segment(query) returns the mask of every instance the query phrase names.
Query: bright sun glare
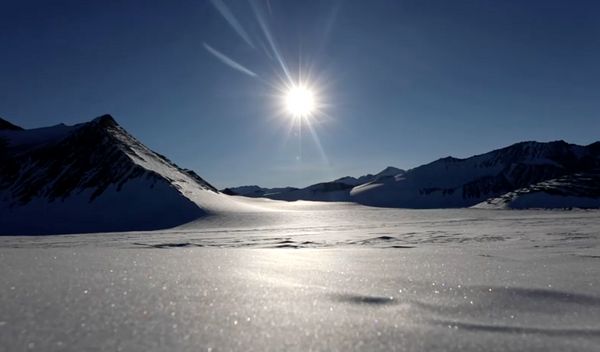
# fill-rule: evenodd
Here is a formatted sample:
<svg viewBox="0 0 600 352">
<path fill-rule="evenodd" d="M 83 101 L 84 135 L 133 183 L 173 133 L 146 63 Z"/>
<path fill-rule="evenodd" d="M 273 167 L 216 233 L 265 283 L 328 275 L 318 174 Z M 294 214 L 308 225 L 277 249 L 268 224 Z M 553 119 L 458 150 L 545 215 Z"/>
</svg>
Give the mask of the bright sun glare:
<svg viewBox="0 0 600 352">
<path fill-rule="evenodd" d="M 292 117 L 306 117 L 310 116 L 313 112 L 315 108 L 315 100 L 313 92 L 305 86 L 293 86 L 288 91 L 285 96 L 285 101 L 288 112 L 294 116 Z"/>
</svg>

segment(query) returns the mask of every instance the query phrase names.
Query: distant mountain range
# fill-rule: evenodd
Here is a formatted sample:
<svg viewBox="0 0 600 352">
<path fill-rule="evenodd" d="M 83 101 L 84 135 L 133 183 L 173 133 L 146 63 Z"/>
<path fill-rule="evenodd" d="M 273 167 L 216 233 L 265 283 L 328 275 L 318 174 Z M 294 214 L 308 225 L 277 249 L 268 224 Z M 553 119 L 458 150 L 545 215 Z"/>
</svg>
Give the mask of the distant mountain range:
<svg viewBox="0 0 600 352">
<path fill-rule="evenodd" d="M 560 207 L 599 207 L 600 203 L 597 187 L 600 167 L 600 142 L 584 146 L 555 141 L 546 143 L 534 142 L 523 142 L 483 154 L 463 159 L 448 157 L 405 171 L 391 166 L 376 174 L 357 177 L 345 177 L 332 181 L 315 184 L 302 189 L 292 188 L 267 189 L 256 186 L 237 187 L 225 189 L 225 193 L 292 201 L 297 200 L 346 201 L 382 207 L 425 208 L 465 207 L 475 206 L 491 208 L 530 207 L 549 208 Z M 533 193 L 546 195 L 533 197 Z"/>
<path fill-rule="evenodd" d="M 319 183 L 301 189 L 292 187 L 274 188 L 263 188 L 255 185 L 251 186 L 243 186 L 223 189 L 221 192 L 231 195 L 239 195 L 249 197 L 263 197 L 277 200 L 294 201 L 299 200 L 322 201 L 351 201 L 350 196 L 350 191 L 356 186 L 373 182 L 382 181 L 399 175 L 403 175 L 406 171 L 393 167 L 388 167 L 378 173 L 361 176 L 357 178 L 349 176 L 343 177 L 332 181 Z"/>
<path fill-rule="evenodd" d="M 149 149 L 123 129 L 110 115 L 104 115 L 89 122 L 70 126 L 62 125 L 26 130 L 0 118 L 0 234 L 35 234 L 151 230 L 177 226 L 211 213 L 222 212 L 255 211 L 262 209 L 258 202 L 234 195 L 269 198 L 279 200 L 346 201 L 381 207 L 430 208 L 459 207 L 500 208 L 531 208 L 600 207 L 600 142 L 582 146 L 559 141 L 546 143 L 524 142 L 465 159 L 447 157 L 407 171 L 390 166 L 378 173 L 357 177 L 348 176 L 299 189 L 290 187 L 268 189 L 255 186 L 229 188 L 220 192 L 191 170 L 180 168 L 165 157 Z"/>
</svg>

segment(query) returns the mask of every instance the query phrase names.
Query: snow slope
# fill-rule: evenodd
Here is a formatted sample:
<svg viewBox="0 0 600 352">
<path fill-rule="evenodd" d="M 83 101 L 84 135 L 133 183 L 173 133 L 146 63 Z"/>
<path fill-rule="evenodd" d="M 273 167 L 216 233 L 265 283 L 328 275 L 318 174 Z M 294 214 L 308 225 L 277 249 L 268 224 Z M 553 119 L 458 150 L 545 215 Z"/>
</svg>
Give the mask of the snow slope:
<svg viewBox="0 0 600 352">
<path fill-rule="evenodd" d="M 0 130 L 0 160 L 3 166 L 0 172 L 0 234 L 39 234 L 139 230 L 149 230 L 176 226 L 215 211 L 254 209 L 254 207 L 221 194 L 212 186 L 192 171 L 180 168 L 161 155 L 150 150 L 119 126 L 111 116 L 104 115 L 90 122 L 71 126 L 59 125 L 46 128 L 23 130 L 13 128 Z"/>
<path fill-rule="evenodd" d="M 579 173 L 567 175 L 556 179 L 545 181 L 507 193 L 499 197 L 489 199 L 474 206 L 476 208 L 499 209 L 554 208 L 600 208 L 600 172 L 597 171 L 589 173 Z"/>
</svg>

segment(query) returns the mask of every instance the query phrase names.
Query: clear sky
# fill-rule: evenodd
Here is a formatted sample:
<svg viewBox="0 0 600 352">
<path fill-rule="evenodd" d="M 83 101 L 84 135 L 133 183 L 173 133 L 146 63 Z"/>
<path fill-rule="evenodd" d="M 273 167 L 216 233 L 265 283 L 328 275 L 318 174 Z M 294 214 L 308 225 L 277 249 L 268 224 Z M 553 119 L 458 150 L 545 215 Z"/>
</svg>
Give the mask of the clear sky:
<svg viewBox="0 0 600 352">
<path fill-rule="evenodd" d="M 560 139 L 584 145 L 600 139 L 600 1 L 503 0 L 437 1 L 337 1 L 218 0 L 168 1 L 51 1 L 5 0 L 0 3 L 0 116 L 27 129 L 61 123 L 73 124 L 108 113 L 142 142 L 181 165 L 193 169 L 217 187 L 252 184 L 267 186 L 301 186 L 347 175 L 374 173 L 389 165 L 408 169 L 444 156 L 466 157 L 523 140 L 550 141 Z M 282 102 L 276 87 L 284 74 L 273 46 L 294 78 L 300 70 L 309 73 L 324 112 L 311 121 L 321 149 L 305 125 L 300 135 L 280 109 Z"/>
</svg>

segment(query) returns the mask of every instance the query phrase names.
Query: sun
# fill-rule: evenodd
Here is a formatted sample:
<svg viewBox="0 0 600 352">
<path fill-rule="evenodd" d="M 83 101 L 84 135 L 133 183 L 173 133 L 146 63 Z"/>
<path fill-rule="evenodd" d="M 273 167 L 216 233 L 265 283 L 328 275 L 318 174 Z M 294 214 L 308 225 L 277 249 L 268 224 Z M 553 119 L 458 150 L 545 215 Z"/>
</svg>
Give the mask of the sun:
<svg viewBox="0 0 600 352">
<path fill-rule="evenodd" d="M 308 117 L 314 112 L 315 108 L 315 97 L 312 91 L 308 88 L 304 86 L 300 85 L 300 86 L 291 86 L 285 95 L 285 104 L 288 111 L 293 117 Z"/>
</svg>

